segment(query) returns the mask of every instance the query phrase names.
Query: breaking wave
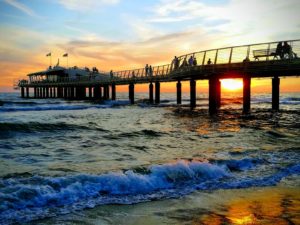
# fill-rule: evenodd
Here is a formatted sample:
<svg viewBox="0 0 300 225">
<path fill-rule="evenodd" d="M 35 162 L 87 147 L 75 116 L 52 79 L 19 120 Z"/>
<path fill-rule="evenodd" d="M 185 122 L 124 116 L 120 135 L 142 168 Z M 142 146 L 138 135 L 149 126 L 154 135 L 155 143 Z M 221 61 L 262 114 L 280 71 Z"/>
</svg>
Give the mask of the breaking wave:
<svg viewBox="0 0 300 225">
<path fill-rule="evenodd" d="M 245 188 L 255 186 L 265 186 L 274 185 L 280 181 L 284 177 L 294 174 L 300 174 L 300 164 L 294 165 L 278 170 L 275 174 L 264 177 L 254 178 L 244 178 L 238 175 L 239 171 L 249 169 L 254 169 L 256 164 L 260 160 L 243 159 L 241 160 L 213 163 L 194 161 L 184 161 L 182 160 L 172 164 L 154 165 L 148 168 L 138 171 L 129 170 L 124 172 L 112 172 L 105 174 L 98 175 L 80 174 L 71 176 L 57 177 L 28 176 L 0 178 L 0 220 L 5 224 L 29 221 L 71 212 L 75 210 L 93 207 L 97 205 L 108 204 L 129 204 L 165 198 L 179 197 L 189 193 L 198 189 L 205 190 L 236 188 Z M 235 171 L 232 171 L 233 166 Z"/>
</svg>

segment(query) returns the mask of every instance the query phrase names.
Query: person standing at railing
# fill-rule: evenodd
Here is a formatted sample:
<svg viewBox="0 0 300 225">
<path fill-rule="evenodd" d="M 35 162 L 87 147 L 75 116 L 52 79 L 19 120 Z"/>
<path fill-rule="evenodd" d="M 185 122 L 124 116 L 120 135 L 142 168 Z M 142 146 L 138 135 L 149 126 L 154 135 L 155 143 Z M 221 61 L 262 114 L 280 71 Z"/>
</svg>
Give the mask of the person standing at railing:
<svg viewBox="0 0 300 225">
<path fill-rule="evenodd" d="M 193 59 L 193 66 L 197 66 L 197 60 L 195 56 Z"/>
<path fill-rule="evenodd" d="M 190 56 L 189 60 L 188 61 L 189 66 L 193 66 L 193 62 L 194 62 L 193 56 Z"/>
<path fill-rule="evenodd" d="M 153 76 L 153 69 L 151 65 L 149 67 L 149 76 Z"/>
<path fill-rule="evenodd" d="M 148 64 L 146 64 L 145 69 L 145 76 L 148 76 L 149 68 Z"/>
<path fill-rule="evenodd" d="M 113 70 L 111 70 L 110 73 L 110 77 L 112 80 L 113 76 Z"/>
<path fill-rule="evenodd" d="M 283 49 L 282 42 L 279 42 L 277 45 L 275 54 L 279 56 L 281 60 L 282 59 L 284 58 L 283 53 Z M 275 55 L 274 58 L 276 57 Z"/>
<path fill-rule="evenodd" d="M 175 57 L 174 55 L 174 59 L 172 60 L 171 67 L 171 71 L 174 66 L 174 70 L 178 69 L 179 65 L 179 60 L 176 55 Z"/>
<path fill-rule="evenodd" d="M 185 67 L 189 65 L 188 64 L 186 57 L 185 57 L 181 65 L 181 67 Z"/>
<path fill-rule="evenodd" d="M 282 49 L 283 55 L 283 57 L 284 59 L 285 55 L 287 55 L 289 59 L 297 58 L 297 54 L 292 51 L 292 47 L 286 42 L 288 41 L 285 41 Z"/>
<path fill-rule="evenodd" d="M 212 63 L 211 59 L 209 58 L 207 62 L 208 65 L 211 65 Z"/>
</svg>

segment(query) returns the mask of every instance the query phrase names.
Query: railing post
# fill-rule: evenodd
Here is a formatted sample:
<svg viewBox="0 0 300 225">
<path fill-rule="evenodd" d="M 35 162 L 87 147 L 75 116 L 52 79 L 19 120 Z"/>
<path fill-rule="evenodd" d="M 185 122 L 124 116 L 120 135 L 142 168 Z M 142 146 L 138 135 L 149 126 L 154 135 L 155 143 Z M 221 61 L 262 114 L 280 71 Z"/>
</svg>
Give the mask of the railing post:
<svg viewBox="0 0 300 225">
<path fill-rule="evenodd" d="M 203 66 L 205 64 L 206 52 L 205 50 L 203 59 L 202 64 Z"/>
<path fill-rule="evenodd" d="M 231 64 L 232 56 L 233 50 L 232 46 L 230 49 L 229 62 L 227 63 Z"/>
<path fill-rule="evenodd" d="M 249 60 L 250 56 L 249 58 L 250 54 L 250 44 L 247 49 L 247 54 L 246 58 L 248 58 Z"/>
<path fill-rule="evenodd" d="M 218 50 L 217 48 L 216 53 L 214 63 L 215 66 L 217 64 Z"/>
<path fill-rule="evenodd" d="M 266 61 L 269 61 L 270 47 L 270 42 L 268 45 L 267 54 Z"/>
</svg>

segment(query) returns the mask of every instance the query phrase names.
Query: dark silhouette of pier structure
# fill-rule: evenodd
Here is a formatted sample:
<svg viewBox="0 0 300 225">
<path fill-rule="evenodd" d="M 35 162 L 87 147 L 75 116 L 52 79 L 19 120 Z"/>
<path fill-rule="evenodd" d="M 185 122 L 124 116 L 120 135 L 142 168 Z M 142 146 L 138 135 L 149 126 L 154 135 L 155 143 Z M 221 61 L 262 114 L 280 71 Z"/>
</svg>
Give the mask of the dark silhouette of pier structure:
<svg viewBox="0 0 300 225">
<path fill-rule="evenodd" d="M 264 43 L 223 48 L 190 53 L 178 57 L 181 63 L 192 56 L 197 59 L 198 65 L 178 66 L 180 67 L 175 69 L 173 64 L 154 66 L 152 74 L 146 73 L 145 68 L 121 71 L 110 73 L 99 73 L 108 79 L 97 80 L 89 76 L 78 76 L 76 79 L 67 77 L 63 70 L 58 70 L 54 68 L 41 72 L 29 74 L 28 76 L 38 78 L 31 80 L 19 80 L 17 85 L 21 90 L 21 97 L 30 98 L 30 89 L 33 89 L 33 98 L 56 98 L 79 99 L 116 99 L 116 85 L 128 85 L 130 103 L 134 104 L 134 94 L 135 84 L 149 84 L 149 103 L 160 104 L 160 84 L 163 82 L 176 82 L 177 96 L 177 104 L 181 104 L 182 100 L 182 81 L 190 81 L 190 108 L 196 108 L 196 80 L 209 80 L 209 113 L 216 113 L 221 104 L 221 86 L 220 79 L 235 78 L 239 78 L 243 79 L 243 112 L 247 113 L 250 111 L 251 89 L 251 78 L 264 78 L 268 77 L 272 78 L 272 110 L 279 110 L 280 82 L 280 77 L 297 76 L 300 74 L 300 39 L 296 40 L 288 40 L 287 42 L 291 47 L 291 51 L 280 57 L 276 52 L 277 42 Z M 55 80 L 48 79 L 50 75 L 57 75 Z M 211 64 L 206 63 L 210 58 Z"/>
</svg>

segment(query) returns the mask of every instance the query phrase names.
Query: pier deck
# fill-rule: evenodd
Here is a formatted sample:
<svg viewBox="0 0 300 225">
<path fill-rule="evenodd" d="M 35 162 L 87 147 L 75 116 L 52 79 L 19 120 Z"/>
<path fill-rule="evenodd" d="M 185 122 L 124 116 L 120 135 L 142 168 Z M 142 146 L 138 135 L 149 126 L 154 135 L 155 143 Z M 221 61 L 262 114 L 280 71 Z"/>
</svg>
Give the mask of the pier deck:
<svg viewBox="0 0 300 225">
<path fill-rule="evenodd" d="M 149 83 L 149 101 L 153 102 L 153 83 L 155 83 L 155 103 L 159 103 L 160 87 L 160 82 L 177 82 L 177 103 L 181 104 L 181 81 L 190 81 L 191 103 L 192 108 L 196 106 L 196 80 L 209 80 L 209 112 L 214 113 L 220 105 L 220 93 L 221 95 L 220 79 L 233 78 L 242 78 L 244 81 L 244 112 L 250 112 L 250 96 L 251 78 L 257 78 L 272 77 L 272 107 L 275 111 L 279 109 L 279 93 L 280 77 L 295 76 L 300 76 L 300 40 L 291 40 L 286 41 L 291 48 L 288 52 L 277 53 L 276 50 L 278 42 L 274 42 L 250 45 L 237 46 L 226 48 L 216 49 L 191 53 L 178 57 L 179 65 L 177 66 L 173 63 L 153 67 L 151 71 L 144 68 L 113 72 L 114 73 L 100 73 L 108 79 L 97 80 L 90 76 L 82 76 L 75 79 L 67 77 L 58 77 L 55 81 L 47 79 L 47 75 L 58 73 L 55 68 L 46 72 L 46 78 L 40 79 L 36 81 L 20 80 L 17 85 L 21 88 L 21 97 L 29 97 L 29 88 L 34 88 L 34 98 L 45 98 L 50 97 L 82 99 L 89 98 L 96 98 L 108 99 L 110 91 L 113 101 L 116 97 L 116 85 L 129 85 L 129 100 L 134 104 L 134 84 L 138 84 Z M 191 58 L 197 60 L 196 64 L 184 65 L 183 61 L 187 61 Z M 39 76 L 39 73 L 34 73 L 30 76 Z M 89 89 L 87 97 L 86 93 L 86 88 Z"/>
</svg>

